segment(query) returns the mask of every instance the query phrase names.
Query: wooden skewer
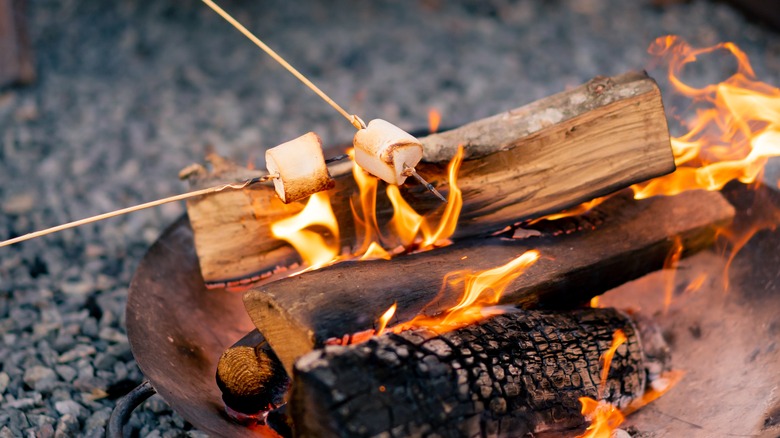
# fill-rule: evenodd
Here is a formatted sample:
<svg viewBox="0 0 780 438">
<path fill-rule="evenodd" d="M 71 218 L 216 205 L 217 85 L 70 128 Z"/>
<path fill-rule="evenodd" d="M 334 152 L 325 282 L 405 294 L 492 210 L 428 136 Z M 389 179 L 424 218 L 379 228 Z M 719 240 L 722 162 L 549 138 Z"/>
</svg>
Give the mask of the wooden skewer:
<svg viewBox="0 0 780 438">
<path fill-rule="evenodd" d="M 227 184 L 194 191 L 161 199 L 114 211 L 74 221 L 50 228 L 30 233 L 14 238 L 0 242 L 0 247 L 8 246 L 17 243 L 50 234 L 68 229 L 114 217 L 141 210 L 181 200 L 217 192 L 228 189 L 239 190 L 253 184 L 266 181 L 278 177 L 278 175 L 265 175 L 267 176 L 258 177 L 239 183 Z"/>
<path fill-rule="evenodd" d="M 447 199 L 430 183 L 423 178 L 416 170 L 414 167 L 407 166 L 404 162 L 404 171 L 407 172 L 416 179 L 422 184 L 439 199 L 443 202 L 447 204 Z"/>
<path fill-rule="evenodd" d="M 367 126 L 361 118 L 354 114 L 350 114 L 341 106 L 325 93 L 304 75 L 295 68 L 281 56 L 267 45 L 233 17 L 212 0 L 201 0 L 208 6 L 262 50 L 299 80 L 350 122 L 358 131 L 366 128 Z M 418 174 L 413 167 L 407 167 L 406 170 L 443 202 L 447 202 L 446 198 Z"/>
</svg>

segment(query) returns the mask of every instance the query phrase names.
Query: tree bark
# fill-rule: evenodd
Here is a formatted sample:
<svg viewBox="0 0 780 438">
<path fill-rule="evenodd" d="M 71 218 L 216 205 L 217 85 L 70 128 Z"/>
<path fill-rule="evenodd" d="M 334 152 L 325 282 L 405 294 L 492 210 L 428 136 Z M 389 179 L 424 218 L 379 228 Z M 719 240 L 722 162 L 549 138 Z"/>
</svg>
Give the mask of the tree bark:
<svg viewBox="0 0 780 438">
<path fill-rule="evenodd" d="M 455 238 L 462 238 L 492 232 L 523 219 L 557 211 L 675 170 L 660 92 L 655 82 L 644 74 L 629 73 L 611 78 L 597 78 L 582 86 L 450 131 L 421 138 L 426 155 L 416 169 L 445 194 L 450 191 L 446 166 L 461 144 L 465 149 L 465 159 L 458 175 L 458 184 L 463 194 L 463 206 Z M 290 245 L 271 236 L 270 224 L 300 211 L 304 203 L 281 204 L 269 183 L 238 191 L 225 191 L 187 201 L 188 212 L 195 235 L 195 244 L 205 282 L 214 286 L 234 285 L 270 275 L 273 271 L 301 262 Z M 329 167 L 337 186 L 328 192 L 340 227 L 341 247 L 354 248 L 360 244 L 349 202 L 359 193 L 351 173 L 352 162 L 343 162 Z M 442 204 L 418 183 L 402 186 L 402 195 L 417 212 L 435 217 L 441 214 Z M 198 185 L 213 185 L 263 173 L 232 168 L 200 179 Z M 377 221 L 383 228 L 392 216 L 392 206 L 386 198 L 382 182 L 377 198 Z"/>
<path fill-rule="evenodd" d="M 602 398 L 622 408 L 645 392 L 646 376 L 638 330 L 627 316 L 613 309 L 585 309 L 561 313 L 538 311 L 519 311 L 493 317 L 483 322 L 442 334 L 419 329 L 375 337 L 364 343 L 348 346 L 329 346 L 306 355 L 296 363 L 291 409 L 297 437 L 317 437 L 427 436 L 432 433 L 442 437 L 531 436 L 541 433 L 572 431 L 584 425 L 579 397 Z M 601 356 L 611 345 L 614 331 L 623 329 L 628 342 L 619 347 L 612 361 L 603 397 L 599 395 Z"/>
<path fill-rule="evenodd" d="M 463 241 L 432 251 L 384 260 L 344 263 L 280 280 L 246 292 L 244 302 L 250 317 L 272 347 L 289 372 L 298 357 L 325 343 L 328 339 L 375 328 L 376 321 L 395 302 L 399 303 L 394 321 L 408 321 L 419 313 L 435 315 L 457 303 L 462 293 L 462 286 L 441 290 L 443 277 L 450 272 L 465 270 L 474 272 L 503 265 L 528 250 L 537 249 L 542 257 L 522 275 L 508 286 L 501 299 L 503 304 L 519 304 L 526 308 L 570 308 L 586 302 L 595 296 L 619 285 L 661 268 L 672 247 L 675 237 L 679 237 L 687 255 L 706 247 L 714 240 L 718 229 L 730 223 L 735 211 L 718 192 L 685 192 L 675 197 L 659 197 L 638 201 L 622 196 L 614 197 L 581 218 L 563 222 L 558 229 L 554 223 L 536 225 L 535 234 L 541 230 L 541 235 L 522 239 L 478 238 Z M 595 222 L 595 229 L 576 231 L 576 221 Z"/>
</svg>

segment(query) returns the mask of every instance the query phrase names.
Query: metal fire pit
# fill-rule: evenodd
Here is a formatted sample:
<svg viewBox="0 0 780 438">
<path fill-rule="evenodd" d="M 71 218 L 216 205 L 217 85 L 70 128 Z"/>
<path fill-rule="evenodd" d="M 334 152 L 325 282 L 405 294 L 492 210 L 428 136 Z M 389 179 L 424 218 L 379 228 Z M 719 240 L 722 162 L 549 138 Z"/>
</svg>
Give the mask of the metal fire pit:
<svg viewBox="0 0 780 438">
<path fill-rule="evenodd" d="M 215 381 L 217 362 L 223 351 L 254 328 L 244 308 L 241 294 L 218 289 L 205 289 L 195 252 L 192 231 L 188 218 L 183 217 L 168 228 L 150 249 L 140 263 L 129 288 L 126 316 L 128 337 L 133 354 L 139 366 L 151 385 L 145 383 L 131 393 L 117 405 L 109 427 L 109 436 L 121 436 L 121 429 L 135 406 L 156 391 L 166 400 L 175 411 L 200 430 L 219 436 L 242 437 L 277 437 L 277 433 L 269 427 L 249 429 L 230 420 L 225 414 L 220 392 Z"/>
<path fill-rule="evenodd" d="M 730 288 L 725 292 L 722 279 L 726 259 L 715 250 L 703 252 L 682 262 L 673 280 L 668 276 L 671 271 L 659 271 L 607 293 L 602 300 L 603 305 L 638 308 L 644 313 L 656 317 L 672 347 L 673 366 L 687 373 L 681 382 L 667 394 L 628 418 L 627 423 L 656 438 L 680 437 L 750 436 L 776 438 L 780 433 L 780 317 L 780 230 L 761 232 L 741 251 L 732 264 Z M 220 392 L 215 382 L 217 360 L 225 349 L 254 328 L 246 313 L 239 293 L 205 289 L 194 248 L 192 231 L 185 216 L 166 230 L 141 261 L 129 289 L 127 312 L 128 337 L 136 361 L 148 380 L 118 403 L 109 425 L 109 436 L 119 436 L 133 408 L 156 390 L 174 410 L 199 429 L 217 436 L 243 437 L 280 436 L 272 427 L 249 429 L 232 422 L 224 413 Z M 745 227 L 757 213 L 751 193 L 739 189 L 727 196 L 738 207 L 737 226 Z M 671 283 L 675 297 L 667 311 L 663 310 L 663 290 Z M 701 274 L 708 276 L 698 291 L 685 290 Z M 769 197 L 758 202 L 780 205 L 777 194 L 768 193 Z"/>
</svg>

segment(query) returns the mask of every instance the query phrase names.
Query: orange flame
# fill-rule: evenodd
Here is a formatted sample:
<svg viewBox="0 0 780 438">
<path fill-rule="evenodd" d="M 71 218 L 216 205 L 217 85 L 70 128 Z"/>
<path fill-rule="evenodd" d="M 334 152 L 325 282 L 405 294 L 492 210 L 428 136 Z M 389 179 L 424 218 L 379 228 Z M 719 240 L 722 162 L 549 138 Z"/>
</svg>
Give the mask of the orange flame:
<svg viewBox="0 0 780 438">
<path fill-rule="evenodd" d="M 612 360 L 617 349 L 627 340 L 625 334 L 622 330 L 617 330 L 613 335 L 613 341 L 608 351 L 603 354 L 601 359 L 604 363 L 601 373 L 601 380 L 598 391 L 598 397 L 603 400 L 598 401 L 588 397 L 579 397 L 582 406 L 581 413 L 591 423 L 583 434 L 575 438 L 611 438 L 613 431 L 617 429 L 627 416 L 658 398 L 667 392 L 681 380 L 684 374 L 680 371 L 667 371 L 650 384 L 648 388 L 642 396 L 634 400 L 622 410 L 603 399 L 606 384 Z"/>
<path fill-rule="evenodd" d="M 613 431 L 618 428 L 625 418 L 619 409 L 613 405 L 605 401 L 597 401 L 588 397 L 580 397 L 579 400 L 582 404 L 582 408 L 581 412 L 585 418 L 591 422 L 584 434 L 576 436 L 576 438 L 610 438 Z"/>
<path fill-rule="evenodd" d="M 445 210 L 439 221 L 438 225 L 433 232 L 427 220 L 423 224 L 421 228 L 423 235 L 423 240 L 422 247 L 427 248 L 449 242 L 449 239 L 455 231 L 462 207 L 463 203 L 462 192 L 457 185 L 457 178 L 464 153 L 463 147 L 461 146 L 449 164 L 448 171 L 449 185 L 450 187 L 447 199 Z"/>
<path fill-rule="evenodd" d="M 418 235 L 422 234 L 422 241 L 419 246 L 418 250 L 427 250 L 437 246 L 442 246 L 450 243 L 449 239 L 455 231 L 462 207 L 462 192 L 457 185 L 457 177 L 464 154 L 463 148 L 460 147 L 448 166 L 449 190 L 446 207 L 437 224 L 433 225 L 430 218 L 419 215 L 402 197 L 397 187 L 388 185 L 387 194 L 394 208 L 394 214 L 390 224 L 405 247 L 414 242 Z"/>
<path fill-rule="evenodd" d="M 479 272 L 475 274 L 460 272 L 450 273 L 444 280 L 446 288 L 448 278 L 455 276 L 463 276 L 465 286 L 459 303 L 439 315 L 432 317 L 419 315 L 410 321 L 393 328 L 393 332 L 399 332 L 414 327 L 425 327 L 438 332 L 452 330 L 482 320 L 485 316 L 501 313 L 501 309 L 492 309 L 487 307 L 497 304 L 506 288 L 528 268 L 536 262 L 540 256 L 539 252 L 535 250 L 529 250 L 503 266 Z"/>
<path fill-rule="evenodd" d="M 434 133 L 437 132 L 440 125 L 441 119 L 441 115 L 435 108 L 430 108 L 428 112 L 429 130 L 430 133 Z"/>
<path fill-rule="evenodd" d="M 579 400 L 582 405 L 582 415 L 591 422 L 584 434 L 578 436 L 577 438 L 610 438 L 611 434 L 624 420 L 624 416 L 618 408 L 604 400 L 598 401 L 588 397 L 580 397 Z M 599 399 L 603 399 L 606 384 L 612 360 L 616 351 L 627 339 L 623 330 L 617 330 L 613 335 L 612 343 L 608 351 L 602 355 L 603 367 L 600 375 L 601 379 L 599 386 L 598 393 Z"/>
<path fill-rule="evenodd" d="M 603 367 L 601 373 L 601 380 L 599 388 L 599 395 L 602 399 L 605 388 L 609 372 L 614 355 L 618 348 L 627 341 L 627 337 L 623 331 L 619 329 L 613 335 L 613 340 L 611 345 L 607 352 L 606 351 L 602 357 Z"/>
<path fill-rule="evenodd" d="M 352 173 L 359 190 L 360 208 L 359 213 L 350 199 L 350 202 L 356 230 L 362 230 L 362 237 L 361 246 L 355 250 L 354 255 L 358 256 L 366 253 L 370 248 L 379 246 L 376 240 L 379 235 L 378 226 L 376 216 L 376 199 L 378 184 L 379 180 L 362 169 L 357 163 L 353 163 Z M 354 149 L 350 149 L 347 152 L 354 162 Z"/>
<path fill-rule="evenodd" d="M 663 266 L 665 277 L 664 287 L 665 291 L 664 296 L 664 313 L 667 312 L 671 304 L 673 298 L 675 285 L 676 270 L 684 248 L 680 236 L 675 236 L 670 251 L 667 255 Z"/>
<path fill-rule="evenodd" d="M 411 245 L 414 241 L 424 221 L 423 216 L 419 215 L 405 200 L 401 195 L 399 188 L 394 185 L 388 185 L 386 192 L 394 210 L 390 225 L 395 232 L 401 243 L 405 247 Z"/>
<path fill-rule="evenodd" d="M 649 49 L 649 53 L 668 60 L 668 78 L 679 93 L 693 99 L 694 103 L 711 107 L 697 110 L 695 119 L 689 123 L 690 131 L 681 137 L 671 139 L 677 171 L 671 174 L 633 187 L 637 199 L 658 195 L 671 195 L 694 189 L 719 190 L 728 182 L 735 179 L 747 184 L 755 181 L 760 176 L 769 157 L 780 155 L 780 89 L 756 80 L 753 70 L 745 53 L 732 43 L 724 43 L 701 49 L 693 49 L 683 40 L 675 36 L 657 38 Z M 735 57 L 738 64 L 737 72 L 723 82 L 696 88 L 685 83 L 678 77 L 685 66 L 696 61 L 699 57 L 717 51 L 726 51 Z"/>
<path fill-rule="evenodd" d="M 688 284 L 685 289 L 683 293 L 688 294 L 686 293 L 690 293 L 697 292 L 702 286 L 707 278 L 707 274 L 701 273 Z"/>
<path fill-rule="evenodd" d="M 332 262 L 339 256 L 339 229 L 327 192 L 320 192 L 311 196 L 303 210 L 294 216 L 280 220 L 271 225 L 271 231 L 274 237 L 285 240 L 293 246 L 301 256 L 308 269 L 316 269 Z M 320 226 L 325 228 L 332 236 L 333 243 L 328 244 L 321 234 L 306 228 Z"/>
<path fill-rule="evenodd" d="M 378 336 L 382 335 L 387 325 L 390 320 L 394 315 L 397 309 L 397 304 L 398 303 L 394 302 L 387 311 L 385 311 L 379 320 L 379 326 L 376 331 L 376 335 Z"/>
<path fill-rule="evenodd" d="M 392 256 L 376 242 L 371 242 L 367 249 L 360 258 L 359 260 L 374 260 L 379 259 L 390 260 Z"/>
</svg>

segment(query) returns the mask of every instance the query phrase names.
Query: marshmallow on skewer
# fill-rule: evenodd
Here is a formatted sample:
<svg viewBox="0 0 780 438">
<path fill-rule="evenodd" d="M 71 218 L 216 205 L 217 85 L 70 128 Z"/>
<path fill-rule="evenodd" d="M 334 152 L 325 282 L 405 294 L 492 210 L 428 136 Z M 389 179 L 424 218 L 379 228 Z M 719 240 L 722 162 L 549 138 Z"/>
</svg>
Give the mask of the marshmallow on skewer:
<svg viewBox="0 0 780 438">
<path fill-rule="evenodd" d="M 270 175 L 279 175 L 273 181 L 276 192 L 282 202 L 288 203 L 303 199 L 315 193 L 332 188 L 336 184 L 329 173 L 323 156 L 321 140 L 317 134 L 310 132 L 302 136 L 277 146 L 266 151 L 266 165 Z"/>
<path fill-rule="evenodd" d="M 390 184 L 401 185 L 411 173 L 406 168 L 414 168 L 422 158 L 423 150 L 421 142 L 411 135 L 398 127 L 384 120 L 374 119 L 368 123 L 367 127 L 358 131 L 355 135 L 353 142 L 355 149 L 355 161 L 363 169 Z"/>
</svg>

